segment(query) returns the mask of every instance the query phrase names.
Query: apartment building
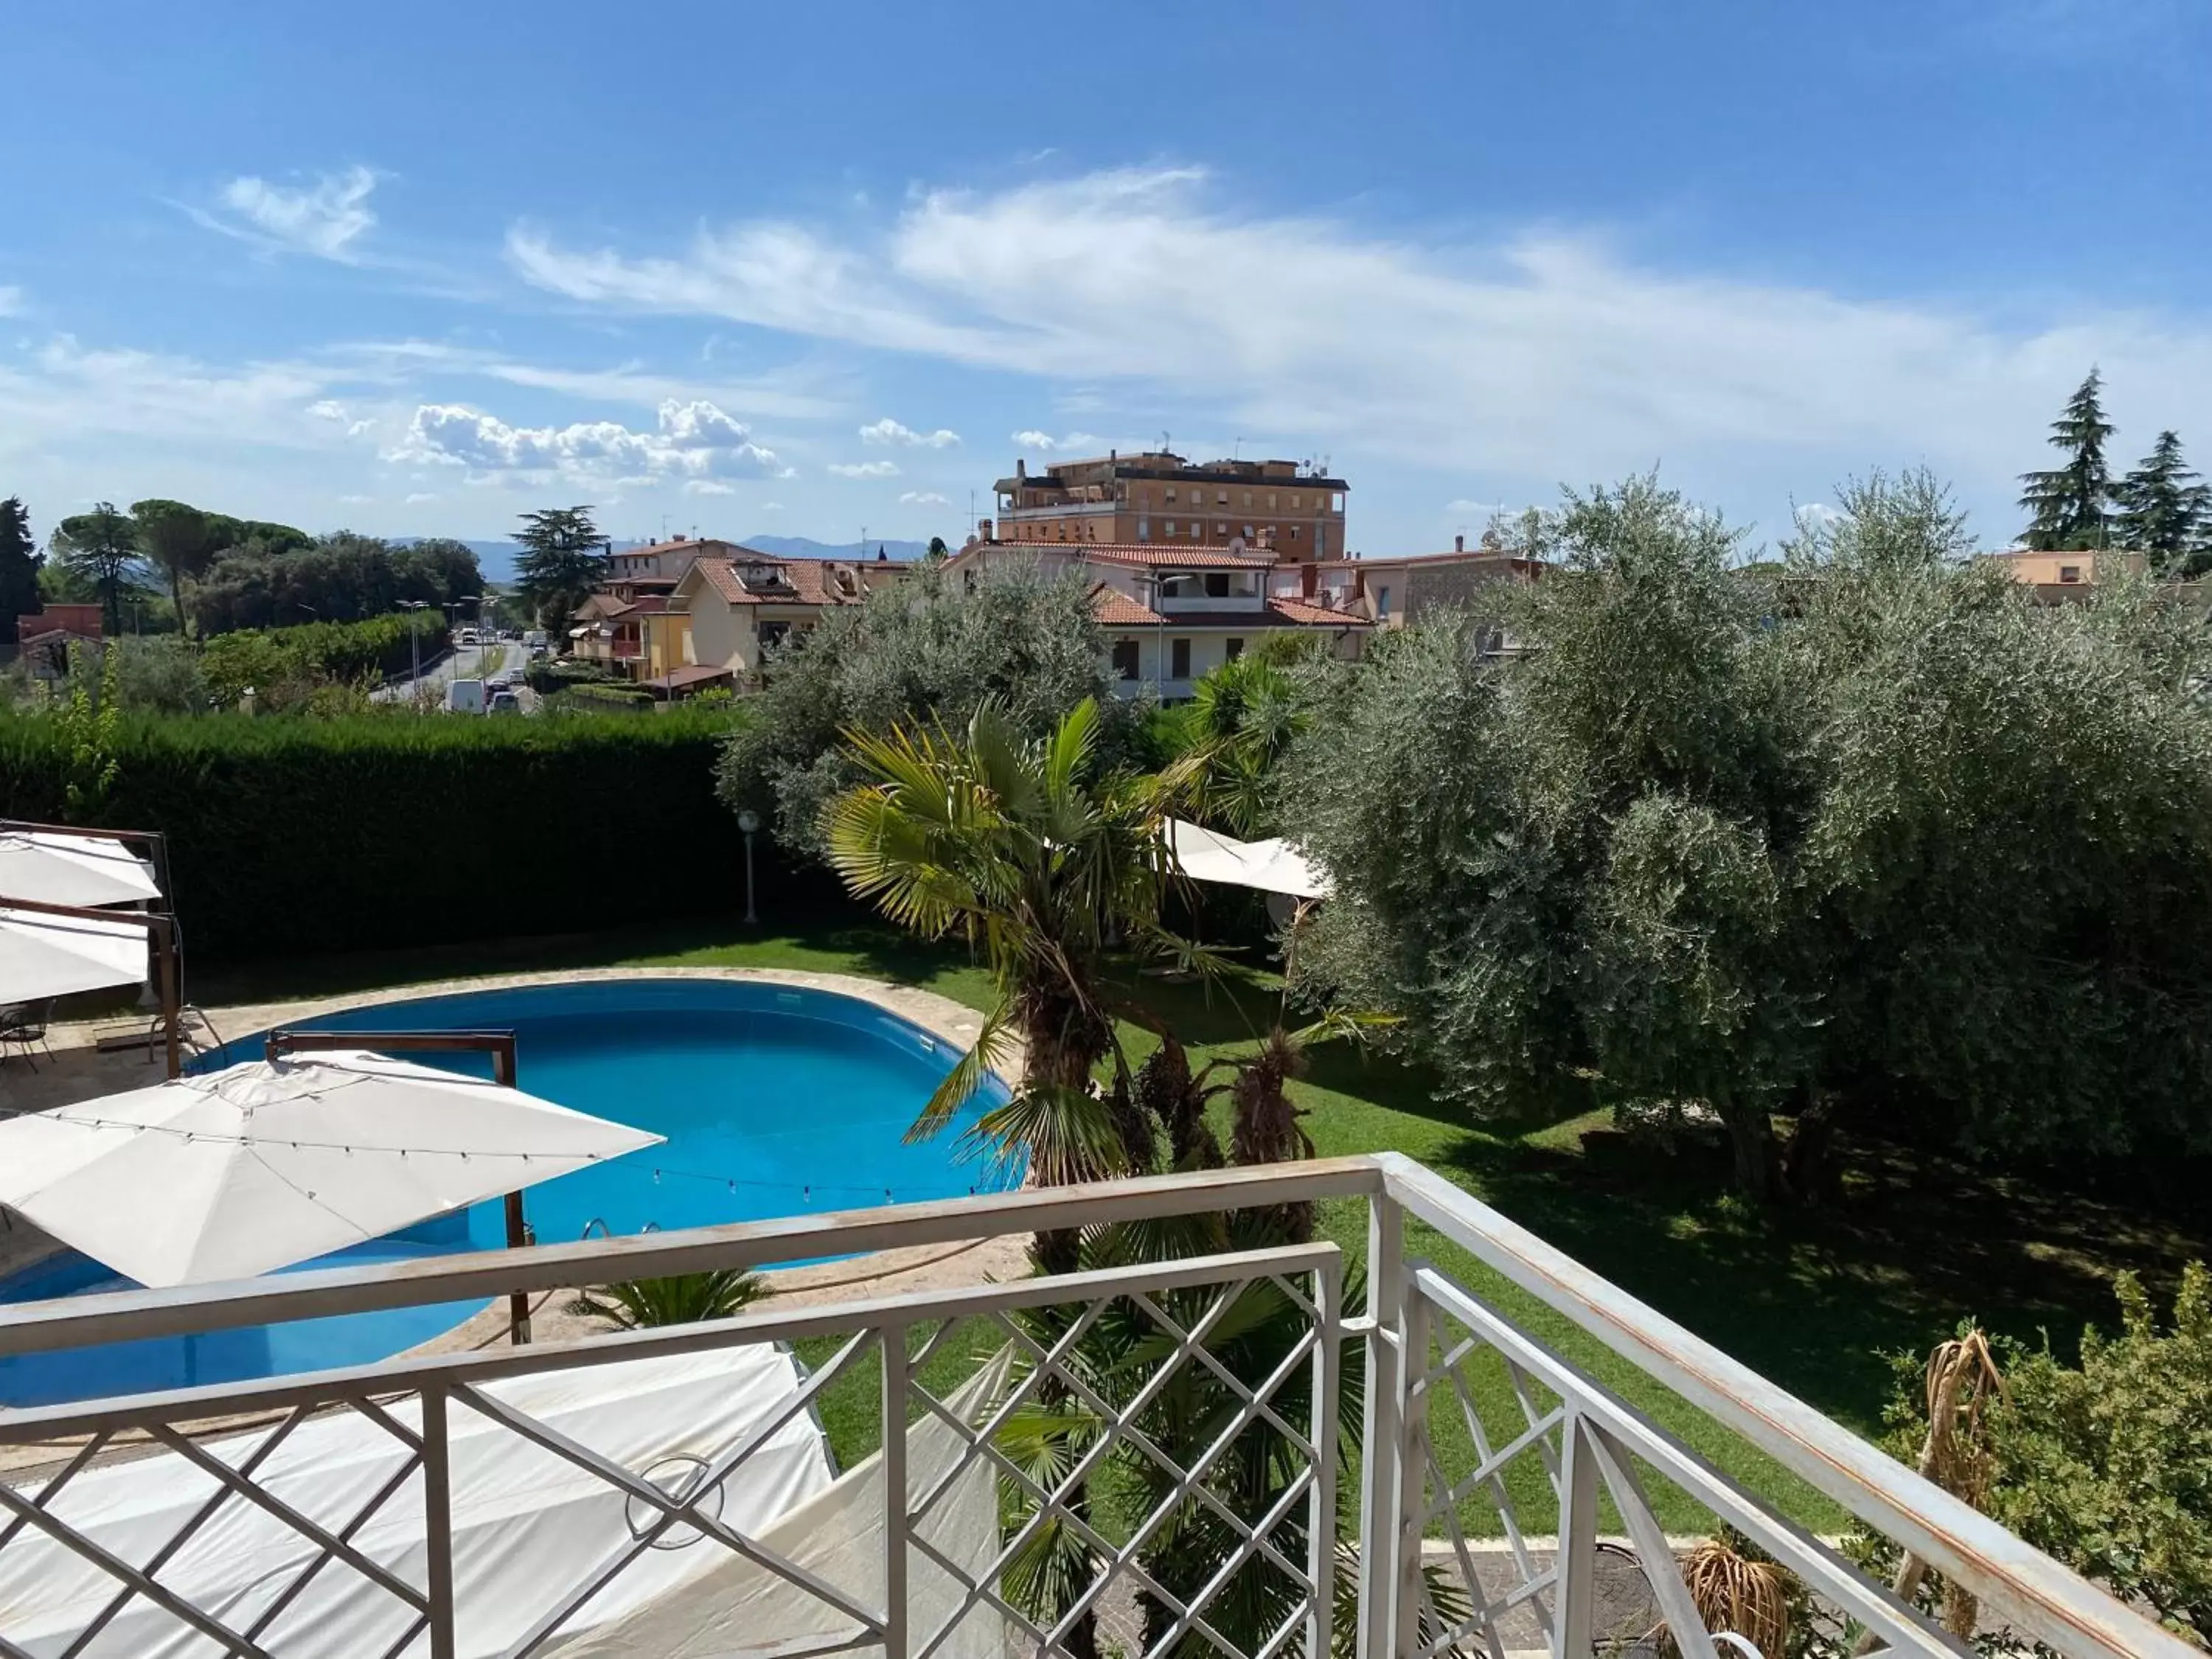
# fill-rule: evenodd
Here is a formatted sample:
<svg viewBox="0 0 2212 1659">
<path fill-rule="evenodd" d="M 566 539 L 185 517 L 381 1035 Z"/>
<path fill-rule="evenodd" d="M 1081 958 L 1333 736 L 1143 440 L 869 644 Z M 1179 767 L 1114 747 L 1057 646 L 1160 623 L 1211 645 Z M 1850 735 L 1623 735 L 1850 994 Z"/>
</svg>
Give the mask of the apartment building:
<svg viewBox="0 0 2212 1659">
<path fill-rule="evenodd" d="M 1049 574 L 1073 569 L 1090 583 L 1091 611 L 1103 632 L 1104 663 L 1117 696 L 1135 696 L 1149 691 L 1165 702 L 1188 699 L 1198 679 L 1272 635 L 1292 631 L 1322 639 L 1338 654 L 1356 659 L 1372 623 L 1333 585 L 1310 583 L 1297 564 L 1273 549 L 1249 550 L 1238 538 L 1224 548 L 1178 548 L 1145 544 L 1082 544 L 996 539 L 990 521 L 951 559 L 947 570 L 971 584 L 995 562 L 1034 561 Z M 1356 568 L 1338 559 L 1335 568 Z"/>
<path fill-rule="evenodd" d="M 1290 562 L 1318 562 L 1344 556 L 1346 482 L 1290 460 L 1219 460 L 1198 465 L 1164 450 L 1055 463 L 1033 476 L 1020 459 L 1014 475 L 994 483 L 999 533 L 1006 542 L 1029 544 L 1170 545 L 1202 549 L 1267 544 Z"/>
<path fill-rule="evenodd" d="M 1357 602 L 1378 627 L 1401 628 L 1425 612 L 1445 606 L 1468 609 L 1481 613 L 1493 609 L 1504 586 L 1535 580 L 1543 566 L 1541 561 L 1510 553 L 1494 544 L 1481 544 L 1469 550 L 1464 536 L 1455 536 L 1450 552 L 1355 559 L 1347 584 L 1358 596 Z"/>
</svg>

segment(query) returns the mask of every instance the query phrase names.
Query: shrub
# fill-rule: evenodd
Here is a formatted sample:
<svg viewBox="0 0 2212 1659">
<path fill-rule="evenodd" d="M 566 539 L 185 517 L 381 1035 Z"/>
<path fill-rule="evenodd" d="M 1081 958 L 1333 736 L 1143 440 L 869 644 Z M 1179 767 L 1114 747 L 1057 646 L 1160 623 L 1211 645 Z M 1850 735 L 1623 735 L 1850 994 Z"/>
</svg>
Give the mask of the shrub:
<svg viewBox="0 0 2212 1659">
<path fill-rule="evenodd" d="M 111 646 L 118 653 L 117 688 L 123 708 L 134 713 L 179 714 L 203 713 L 209 709 L 210 687 L 198 653 L 179 636 L 118 639 Z"/>
<path fill-rule="evenodd" d="M 678 710 L 650 720 L 502 720 L 382 715 L 331 720 L 216 714 L 190 720 L 125 717 L 106 747 L 117 764 L 94 822 L 167 832 L 185 942 L 195 957 L 240 958 L 419 944 L 452 916 L 489 917 L 503 934 L 575 930 L 641 919 L 716 912 L 742 899 L 743 847 L 733 820 L 714 797 L 714 760 L 729 717 Z M 63 816 L 72 764 L 65 722 L 46 716 L 0 717 L 0 815 L 49 820 Z M 796 882 L 766 848 L 759 873 L 763 911 L 782 917 L 846 907 L 823 877 Z"/>
<path fill-rule="evenodd" d="M 2085 1333 L 2079 1369 L 2065 1365 L 2047 1349 L 2017 1359 L 2008 1369 L 2007 1396 L 1991 1419 L 1999 1471 L 1993 1508 L 1997 1516 L 2032 1544 L 2106 1585 L 2124 1600 L 2148 1605 L 2168 1628 L 2202 1646 L 2212 1646 L 2212 1277 L 2202 1263 L 2191 1263 L 2182 1276 L 2171 1332 L 2160 1331 L 2148 1297 L 2132 1274 L 2122 1274 L 2117 1285 L 2124 1322 L 2118 1336 Z"/>
</svg>

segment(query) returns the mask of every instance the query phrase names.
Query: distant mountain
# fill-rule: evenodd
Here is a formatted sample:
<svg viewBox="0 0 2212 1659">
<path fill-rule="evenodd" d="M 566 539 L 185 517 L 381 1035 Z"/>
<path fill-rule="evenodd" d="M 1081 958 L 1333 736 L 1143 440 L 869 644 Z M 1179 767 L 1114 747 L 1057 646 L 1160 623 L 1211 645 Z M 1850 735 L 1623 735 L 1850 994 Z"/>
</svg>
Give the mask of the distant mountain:
<svg viewBox="0 0 2212 1659">
<path fill-rule="evenodd" d="M 852 544 L 828 544 L 804 537 L 759 535 L 743 538 L 740 544 L 763 551 L 789 556 L 872 561 L 880 548 L 890 561 L 916 560 L 927 554 L 928 544 L 925 541 L 905 541 L 886 538 L 873 538 Z"/>
</svg>

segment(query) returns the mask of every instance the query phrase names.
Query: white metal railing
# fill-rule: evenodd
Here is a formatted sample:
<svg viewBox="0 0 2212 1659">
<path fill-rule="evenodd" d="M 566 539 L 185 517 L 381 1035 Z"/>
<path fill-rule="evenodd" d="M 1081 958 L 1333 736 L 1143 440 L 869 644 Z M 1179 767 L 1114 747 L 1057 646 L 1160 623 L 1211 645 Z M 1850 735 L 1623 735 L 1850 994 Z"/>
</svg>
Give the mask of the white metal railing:
<svg viewBox="0 0 2212 1659">
<path fill-rule="evenodd" d="M 861 1651 L 922 1659 L 970 1651 L 981 1619 L 994 1651 L 1080 1652 L 1103 1616 L 1134 1653 L 1436 1655 L 1544 1649 L 1558 1659 L 1670 1644 L 1686 1659 L 1714 1659 L 1650 1490 L 1662 1481 L 1772 1554 L 1831 1620 L 1835 1649 L 1961 1655 L 1968 1649 L 1453 1277 L 1407 1249 L 1417 1225 L 1458 1247 L 1982 1600 L 2023 1648 L 2178 1659 L 2192 1649 L 1425 1169 L 1386 1155 L 997 1196 L 0 1309 L 0 1356 L 715 1268 L 740 1269 L 851 1252 L 1328 1200 L 1365 1204 L 1364 1306 L 1347 1311 L 1342 1254 L 1327 1242 L 796 1309 L 776 1304 L 710 1323 L 0 1413 L 0 1447 L 48 1446 L 46 1466 L 0 1478 L 0 1587 L 22 1550 L 92 1584 L 60 1627 L 21 1626 L 18 1602 L 0 1590 L 0 1655 L 556 1652 L 592 1628 L 599 1598 L 675 1536 L 709 1543 L 812 1609 L 813 1635 L 775 1642 L 776 1653 Z M 825 1338 L 843 1342 L 730 1443 L 674 1480 L 606 1455 L 514 1403 L 509 1381 L 631 1360 Z M 592 1570 L 503 1609 L 473 1605 L 456 1590 L 454 1436 L 509 1434 L 622 1498 Z M 870 1393 L 881 1422 L 883 1524 L 862 1570 L 833 1572 L 722 1518 L 724 1486 L 781 1431 L 838 1390 Z M 142 1438 L 167 1454 L 133 1468 L 191 1470 L 205 1492 L 168 1538 L 117 1540 L 71 1513 L 71 1488 Z M 338 1513 L 269 1472 L 302 1426 L 346 1413 L 377 1425 L 387 1454 Z M 222 1525 L 246 1510 L 290 1546 L 246 1584 L 194 1597 L 176 1564 L 220 1547 Z M 979 1553 L 950 1550 L 936 1529 L 949 1492 L 980 1477 L 998 1494 L 994 1540 Z M 1218 1474 L 1255 1433 L 1286 1452 L 1290 1472 L 1243 1510 Z M 963 1403 L 927 1381 L 937 1361 L 988 1348 L 1009 1357 L 987 1396 Z M 1605 1576 L 1632 1554 L 1663 1637 L 1607 1623 Z M 1015 1583 L 1047 1545 L 1083 1567 L 1045 1603 Z M 1358 1399 L 1355 1503 L 1338 1502 L 1340 1389 Z M 1018 1429 L 1040 1419 L 1079 1422 L 1057 1460 L 1025 1456 Z M 1280 1317 L 1261 1361 L 1233 1346 L 1258 1296 Z M 343 1590 L 374 1608 L 337 1648 L 319 1611 Z M 1276 1591 L 1264 1631 L 1229 1617 L 1255 1574 Z M 924 1423 L 939 1437 L 934 1462 L 909 1464 L 908 1432 Z M 1212 1553 L 1163 1561 L 1195 1517 Z M 1091 1486 L 1116 1468 L 1117 1516 L 1094 1510 Z M 1213 1404 L 1203 1425 L 1176 1415 L 1196 1385 Z M 1600 1541 L 1608 1500 L 1628 1551 Z M 1111 1329 L 1121 1358 L 1103 1370 L 1095 1355 Z"/>
</svg>

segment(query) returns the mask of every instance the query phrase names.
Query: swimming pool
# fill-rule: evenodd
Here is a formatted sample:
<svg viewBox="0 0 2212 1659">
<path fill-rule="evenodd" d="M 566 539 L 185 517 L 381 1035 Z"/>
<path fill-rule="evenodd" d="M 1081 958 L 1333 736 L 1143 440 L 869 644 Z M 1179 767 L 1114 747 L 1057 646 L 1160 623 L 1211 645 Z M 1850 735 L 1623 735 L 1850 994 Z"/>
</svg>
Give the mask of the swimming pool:
<svg viewBox="0 0 2212 1659">
<path fill-rule="evenodd" d="M 666 1135 L 665 1145 L 564 1176 L 527 1190 L 525 1210 L 538 1243 L 569 1242 L 601 1231 L 625 1234 L 960 1195 L 1012 1184 L 1019 1174 L 961 1158 L 958 1125 L 928 1143 L 907 1145 L 903 1132 L 959 1055 L 955 1045 L 872 1003 L 832 993 L 758 981 L 687 978 L 629 978 L 513 988 L 381 1004 L 301 1023 L 321 1030 L 514 1030 L 520 1088 L 565 1105 Z M 0 1359 L 0 1403 L 23 1406 L 370 1363 L 434 1338 L 482 1304 L 409 1309 Z M 495 1200 L 304 1264 L 291 1272 L 499 1247 L 506 1243 L 502 1206 Z M 16 1302 L 131 1286 L 101 1265 L 67 1251 L 0 1281 L 0 1301 Z M 261 1056 L 259 1033 L 194 1065 L 198 1071 Z M 487 1055 L 410 1057 L 489 1076 Z M 990 1079 L 969 1113 L 1006 1100 L 1005 1085 Z"/>
</svg>

